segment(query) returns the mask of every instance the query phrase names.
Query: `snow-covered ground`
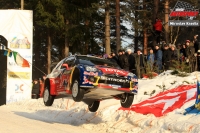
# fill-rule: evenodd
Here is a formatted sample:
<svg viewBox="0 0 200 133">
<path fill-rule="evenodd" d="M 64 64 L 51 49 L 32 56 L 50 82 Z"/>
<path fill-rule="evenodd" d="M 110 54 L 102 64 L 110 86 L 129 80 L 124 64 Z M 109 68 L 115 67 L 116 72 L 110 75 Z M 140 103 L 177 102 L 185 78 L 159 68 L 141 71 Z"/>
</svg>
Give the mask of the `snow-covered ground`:
<svg viewBox="0 0 200 133">
<path fill-rule="evenodd" d="M 184 115 L 180 114 L 188 107 L 194 104 L 196 100 L 191 100 L 185 104 L 179 109 L 177 109 L 161 117 L 156 117 L 152 114 L 144 115 L 137 113 L 133 111 L 128 111 L 118 110 L 120 107 L 120 101 L 114 99 L 102 101 L 97 113 L 88 112 L 87 105 L 81 102 L 74 102 L 73 100 L 65 98 L 66 99 L 56 99 L 52 107 L 45 107 L 42 98 L 36 100 L 34 99 L 23 101 L 18 102 L 0 106 L 1 117 L 0 126 L 0 133 L 7 133 L 40 132 L 44 132 L 52 133 L 56 132 L 56 131 L 60 133 L 65 132 L 98 132 L 102 133 L 106 132 L 111 133 L 169 133 L 173 132 L 186 133 L 190 132 L 192 133 L 196 133 L 200 132 L 200 115 L 192 114 Z M 183 84 L 196 84 L 196 75 L 200 75 L 200 73 L 195 72 L 191 74 L 187 77 L 179 77 L 168 74 L 170 72 L 166 72 L 153 79 L 143 79 L 139 80 L 139 91 L 138 95 L 134 99 L 134 104 L 147 99 L 150 97 L 150 95 L 144 95 L 145 94 L 151 94 L 154 89 L 155 93 L 151 95 L 153 96 L 164 90 L 161 88 L 165 88 L 166 90 L 171 89 Z"/>
</svg>

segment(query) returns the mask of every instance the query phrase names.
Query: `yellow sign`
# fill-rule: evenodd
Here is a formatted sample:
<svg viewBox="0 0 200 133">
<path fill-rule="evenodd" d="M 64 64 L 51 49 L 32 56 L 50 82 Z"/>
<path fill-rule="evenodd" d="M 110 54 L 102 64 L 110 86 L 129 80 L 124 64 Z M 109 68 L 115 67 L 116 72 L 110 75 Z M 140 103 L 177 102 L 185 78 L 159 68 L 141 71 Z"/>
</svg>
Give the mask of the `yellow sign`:
<svg viewBox="0 0 200 133">
<path fill-rule="evenodd" d="M 9 72 L 8 74 L 8 78 L 14 78 L 17 79 L 15 78 L 24 79 L 30 79 L 30 73 L 28 72 Z"/>
</svg>

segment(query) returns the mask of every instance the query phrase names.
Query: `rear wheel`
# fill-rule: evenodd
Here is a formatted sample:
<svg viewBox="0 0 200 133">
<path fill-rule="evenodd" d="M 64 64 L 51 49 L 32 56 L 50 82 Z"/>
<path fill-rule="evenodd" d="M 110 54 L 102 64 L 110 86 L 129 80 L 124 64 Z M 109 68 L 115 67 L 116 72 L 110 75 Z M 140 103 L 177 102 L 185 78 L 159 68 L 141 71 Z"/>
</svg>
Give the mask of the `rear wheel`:
<svg viewBox="0 0 200 133">
<path fill-rule="evenodd" d="M 88 105 L 88 108 L 90 112 L 96 112 L 98 110 L 100 103 L 100 101 L 94 101 L 93 103 Z"/>
<path fill-rule="evenodd" d="M 134 97 L 135 96 L 127 93 L 123 93 L 125 94 L 122 94 L 122 97 L 120 101 L 122 107 L 127 108 L 128 108 L 132 105 Z"/>
<path fill-rule="evenodd" d="M 45 106 L 51 106 L 53 104 L 55 97 L 55 95 L 52 95 L 51 96 L 50 91 L 49 87 L 46 87 L 44 91 L 43 101 L 44 101 Z"/>
<path fill-rule="evenodd" d="M 79 82 L 76 80 L 74 80 L 72 87 L 72 97 L 75 102 L 78 102 L 82 101 L 82 100 L 84 96 L 85 90 L 80 88 Z"/>
</svg>

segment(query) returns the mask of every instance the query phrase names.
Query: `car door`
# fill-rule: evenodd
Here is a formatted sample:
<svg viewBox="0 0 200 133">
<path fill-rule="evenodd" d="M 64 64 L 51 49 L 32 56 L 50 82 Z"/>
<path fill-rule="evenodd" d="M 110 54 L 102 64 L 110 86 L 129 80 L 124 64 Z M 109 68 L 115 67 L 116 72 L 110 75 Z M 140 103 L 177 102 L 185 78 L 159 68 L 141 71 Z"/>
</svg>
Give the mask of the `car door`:
<svg viewBox="0 0 200 133">
<path fill-rule="evenodd" d="M 49 75 L 49 77 L 53 82 L 56 89 L 57 91 L 59 89 L 60 85 L 60 73 L 62 72 L 61 67 L 63 63 L 63 61 L 66 59 L 64 59 L 60 61 L 55 67 Z"/>
<path fill-rule="evenodd" d="M 63 62 L 62 68 L 63 67 L 64 69 L 62 70 L 62 74 L 60 78 L 61 78 L 60 81 L 60 91 L 64 91 L 69 90 L 69 83 L 70 77 L 72 70 L 73 66 L 74 68 L 75 62 L 75 58 L 76 57 L 72 56 L 68 58 Z"/>
</svg>

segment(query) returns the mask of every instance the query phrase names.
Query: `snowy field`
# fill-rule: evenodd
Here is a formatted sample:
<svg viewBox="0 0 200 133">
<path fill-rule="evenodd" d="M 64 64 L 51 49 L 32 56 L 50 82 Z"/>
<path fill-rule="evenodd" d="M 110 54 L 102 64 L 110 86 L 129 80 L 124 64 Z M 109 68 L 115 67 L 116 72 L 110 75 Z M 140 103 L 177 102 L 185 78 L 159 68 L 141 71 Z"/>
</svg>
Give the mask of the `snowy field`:
<svg viewBox="0 0 200 133">
<path fill-rule="evenodd" d="M 77 133 L 75 132 L 88 133 L 92 132 L 107 133 L 173 133 L 196 133 L 200 132 L 200 115 L 192 114 L 186 115 L 182 115 L 185 109 L 189 107 L 195 103 L 195 100 L 192 100 L 183 105 L 182 107 L 171 112 L 165 115 L 160 117 L 156 117 L 152 114 L 145 115 L 137 113 L 133 111 L 129 111 L 117 110 L 121 107 L 120 105 L 120 101 L 114 99 L 102 101 L 98 110 L 95 114 L 88 111 L 87 105 L 81 102 L 74 102 L 73 100 L 65 98 L 66 99 L 56 99 L 52 107 L 45 107 L 42 98 L 36 100 L 34 99 L 23 101 L 18 102 L 0 106 L 1 117 L 0 126 L 0 133 L 33 133 L 37 132 L 50 133 L 66 133 L 70 132 Z M 196 75 L 200 75 L 200 73 L 193 73 L 186 77 L 180 77 L 174 76 L 169 74 L 169 72 L 165 72 L 160 75 L 154 79 L 143 79 L 139 80 L 139 92 L 137 96 L 135 96 L 133 105 L 147 99 L 163 91 L 162 87 L 165 88 L 165 91 L 180 86 L 178 85 L 196 84 Z M 150 96 L 147 94 L 151 94 L 154 89 L 155 93 Z"/>
</svg>

